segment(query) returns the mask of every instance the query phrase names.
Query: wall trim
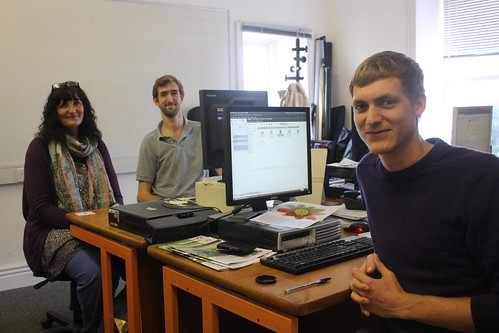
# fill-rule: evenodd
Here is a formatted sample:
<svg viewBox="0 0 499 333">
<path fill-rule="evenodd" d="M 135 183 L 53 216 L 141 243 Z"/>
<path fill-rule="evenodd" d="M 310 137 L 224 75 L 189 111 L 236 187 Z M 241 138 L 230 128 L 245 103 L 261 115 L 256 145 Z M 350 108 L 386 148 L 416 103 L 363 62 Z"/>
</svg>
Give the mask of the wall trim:
<svg viewBox="0 0 499 333">
<path fill-rule="evenodd" d="M 0 269 L 0 292 L 3 291 L 29 286 L 33 286 L 35 284 L 45 279 L 44 278 L 34 277 L 32 272 L 27 265 L 22 265 L 24 266 L 13 267 L 5 269 Z"/>
</svg>

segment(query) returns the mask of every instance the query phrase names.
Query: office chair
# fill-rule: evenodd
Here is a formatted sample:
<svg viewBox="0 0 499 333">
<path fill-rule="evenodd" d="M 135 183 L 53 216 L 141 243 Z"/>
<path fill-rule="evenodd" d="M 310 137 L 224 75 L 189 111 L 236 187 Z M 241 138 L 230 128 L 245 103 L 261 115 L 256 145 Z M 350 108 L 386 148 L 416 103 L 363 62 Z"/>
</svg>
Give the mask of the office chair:
<svg viewBox="0 0 499 333">
<path fill-rule="evenodd" d="M 43 328 L 39 333 L 76 333 L 80 332 L 82 320 L 81 317 L 81 310 L 78 301 L 76 291 L 76 282 L 63 274 L 56 279 L 59 281 L 70 281 L 70 309 L 73 314 L 73 319 L 69 320 L 62 315 L 49 309 L 46 313 L 46 319 L 41 321 L 41 324 Z M 22 203 L 22 211 L 25 221 L 27 221 L 29 206 L 25 189 L 23 184 Z M 34 285 L 34 289 L 39 289 L 50 281 L 46 279 Z M 62 327 L 57 327 L 51 328 L 53 322 L 57 322 Z"/>
<path fill-rule="evenodd" d="M 201 121 L 200 108 L 201 107 L 193 107 L 188 111 L 187 118 L 189 120 L 197 121 Z"/>
</svg>

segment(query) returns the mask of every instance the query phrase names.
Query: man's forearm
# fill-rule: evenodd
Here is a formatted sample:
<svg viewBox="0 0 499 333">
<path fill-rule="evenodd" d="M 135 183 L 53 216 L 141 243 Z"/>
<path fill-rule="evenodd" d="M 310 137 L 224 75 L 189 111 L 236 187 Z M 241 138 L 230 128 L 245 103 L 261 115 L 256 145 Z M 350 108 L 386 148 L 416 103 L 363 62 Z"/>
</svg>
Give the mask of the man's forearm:
<svg viewBox="0 0 499 333">
<path fill-rule="evenodd" d="M 161 199 L 161 198 L 149 192 L 145 191 L 139 191 L 138 195 L 137 196 L 137 200 L 138 202 L 142 202 L 157 201 Z"/>
<path fill-rule="evenodd" d="M 157 201 L 161 199 L 161 198 L 151 194 L 144 194 L 146 195 L 141 195 L 137 196 L 137 200 L 138 202 L 142 202 Z"/>
<path fill-rule="evenodd" d="M 398 316 L 403 319 L 418 321 L 430 325 L 455 330 L 461 332 L 475 332 L 471 311 L 470 298 L 448 298 L 432 296 L 427 296 L 411 294 L 407 294 L 407 298 L 408 306 Z"/>
<path fill-rule="evenodd" d="M 139 202 L 157 201 L 161 199 L 161 198 L 151 193 L 152 191 L 152 183 L 143 181 L 139 181 L 138 187 L 137 200 Z"/>
</svg>

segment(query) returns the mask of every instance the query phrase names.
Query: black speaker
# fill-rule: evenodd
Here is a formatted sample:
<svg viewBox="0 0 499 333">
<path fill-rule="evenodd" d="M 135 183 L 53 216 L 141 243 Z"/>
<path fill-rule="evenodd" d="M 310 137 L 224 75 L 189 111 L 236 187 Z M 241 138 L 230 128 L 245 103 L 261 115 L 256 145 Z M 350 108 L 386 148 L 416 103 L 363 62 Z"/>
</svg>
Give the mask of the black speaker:
<svg viewBox="0 0 499 333">
<path fill-rule="evenodd" d="M 329 115 L 328 115 L 327 119 L 330 119 L 329 131 L 326 135 L 325 139 L 330 140 L 334 142 L 337 142 L 342 129 L 345 123 L 345 113 L 346 109 L 344 105 L 338 106 L 332 108 L 328 110 Z"/>
</svg>

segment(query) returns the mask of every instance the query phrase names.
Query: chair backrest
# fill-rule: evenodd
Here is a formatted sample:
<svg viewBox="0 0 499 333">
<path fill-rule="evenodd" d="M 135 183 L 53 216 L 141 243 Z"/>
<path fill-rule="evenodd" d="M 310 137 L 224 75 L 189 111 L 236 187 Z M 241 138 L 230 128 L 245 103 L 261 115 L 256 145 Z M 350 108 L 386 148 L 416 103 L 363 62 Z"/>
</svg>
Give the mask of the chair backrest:
<svg viewBox="0 0 499 333">
<path fill-rule="evenodd" d="M 200 107 L 193 107 L 193 108 L 189 110 L 187 115 L 187 119 L 195 121 L 200 121 L 201 119 L 200 111 Z"/>
<path fill-rule="evenodd" d="M 25 221 L 27 221 L 29 210 L 29 204 L 27 198 L 27 196 L 24 184 L 23 183 L 22 196 L 22 211 Z"/>
<path fill-rule="evenodd" d="M 76 289 L 76 281 L 62 273 L 55 280 L 62 281 L 71 281 L 70 308 L 73 313 L 73 322 L 69 321 L 62 316 L 53 311 L 47 312 L 47 316 L 53 318 L 48 320 L 47 323 L 51 322 L 50 323 L 60 317 L 60 322 L 65 322 L 68 329 L 74 328 L 70 331 L 78 332 L 81 327 L 82 319 L 82 315 L 80 305 L 77 298 Z M 23 183 L 22 196 L 22 213 L 25 221 L 27 221 L 29 210 L 29 204 L 24 184 Z M 50 281 L 47 279 L 41 281 L 34 285 L 34 289 L 39 289 Z M 45 328 L 52 332 L 53 330 L 49 329 L 51 324 Z"/>
</svg>

